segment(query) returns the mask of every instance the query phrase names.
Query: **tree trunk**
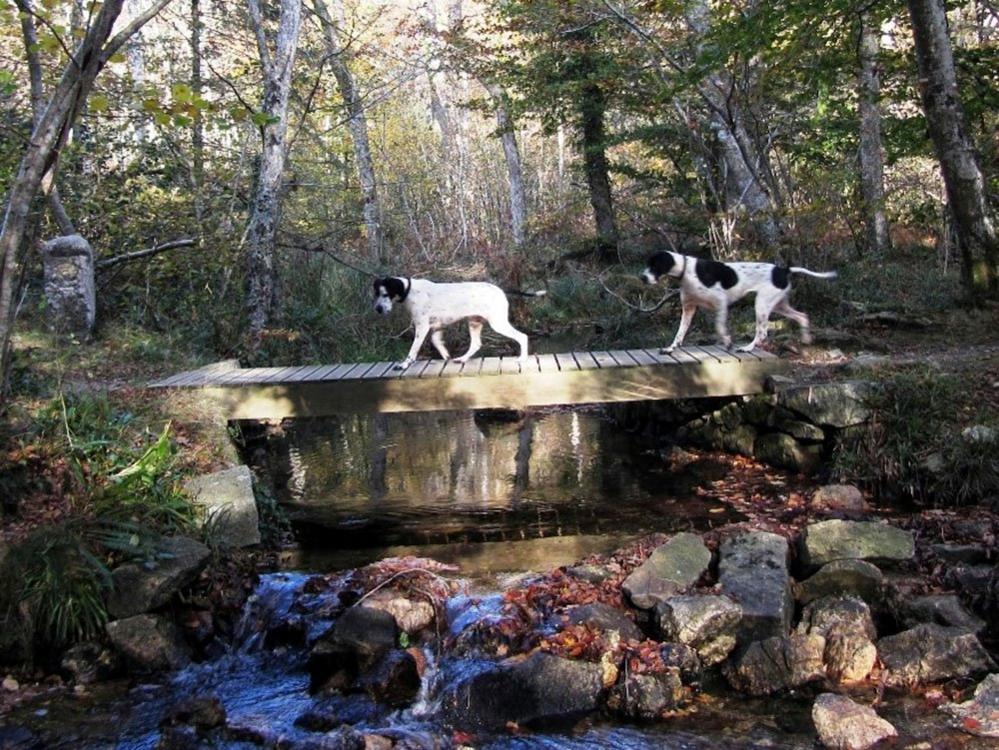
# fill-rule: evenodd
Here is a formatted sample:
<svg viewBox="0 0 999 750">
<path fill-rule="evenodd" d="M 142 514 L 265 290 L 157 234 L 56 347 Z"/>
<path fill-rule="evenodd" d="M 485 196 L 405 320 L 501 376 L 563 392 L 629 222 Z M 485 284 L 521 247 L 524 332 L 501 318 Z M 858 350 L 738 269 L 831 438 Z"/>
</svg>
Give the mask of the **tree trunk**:
<svg viewBox="0 0 999 750">
<path fill-rule="evenodd" d="M 363 207 L 363 217 L 370 256 L 373 262 L 381 264 L 386 261 L 381 223 L 381 215 L 375 168 L 369 141 L 368 129 L 363 102 L 345 55 L 339 29 L 333 22 L 323 0 L 315 0 L 315 10 L 324 26 L 328 57 L 348 115 L 348 127 L 351 133 L 354 153 L 362 195 Z M 341 0 L 334 0 L 338 24 L 343 27 L 345 19 Z"/>
<path fill-rule="evenodd" d="M 0 381 L 6 375 L 9 358 L 9 340 L 16 310 L 13 298 L 21 268 L 18 256 L 27 226 L 30 206 L 40 187 L 45 174 L 57 165 L 60 150 L 97 75 L 112 55 L 135 33 L 170 1 L 160 0 L 111 38 L 112 28 L 122 9 L 123 0 L 106 0 L 98 9 L 90 26 L 66 67 L 31 135 L 14 180 L 10 186 L 0 236 Z"/>
<path fill-rule="evenodd" d="M 584 165 L 591 205 L 593 210 L 601 254 L 605 254 L 617 250 L 618 234 L 615 220 L 608 162 L 605 151 L 605 129 L 604 118 L 606 106 L 606 98 L 601 88 L 596 83 L 587 83 L 582 88 L 579 108 Z"/>
<path fill-rule="evenodd" d="M 492 97 L 496 108 L 497 125 L 503 148 L 508 172 L 512 236 L 515 247 L 522 245 L 525 239 L 525 230 L 527 210 L 521 159 L 513 123 L 509 113 L 507 93 L 499 85 L 493 82 L 484 83 L 487 90 Z"/>
<path fill-rule="evenodd" d="M 204 121 L 199 106 L 194 113 L 191 132 L 192 146 L 192 155 L 191 178 L 194 194 L 193 206 L 196 224 L 200 227 L 203 218 L 204 160 Z M 196 101 L 202 98 L 203 89 L 201 35 L 202 27 L 200 0 L 191 0 L 191 35 L 190 39 L 191 55 L 191 86 L 192 94 Z"/>
<path fill-rule="evenodd" d="M 276 229 L 279 221 L 282 180 L 286 154 L 287 113 L 293 67 L 298 45 L 301 16 L 301 0 L 282 0 L 279 24 L 272 57 L 257 0 L 247 0 L 263 71 L 263 98 L 260 112 L 268 118 L 261 126 L 262 146 L 246 236 L 245 305 L 249 349 L 252 353 L 259 349 L 262 333 L 269 323 L 274 310 L 277 285 L 277 270 L 274 262 Z"/>
<path fill-rule="evenodd" d="M 890 248 L 889 229 L 884 206 L 884 160 L 881 136 L 881 118 L 879 109 L 880 87 L 880 75 L 878 59 L 879 47 L 879 29 L 869 10 L 862 10 L 859 15 L 858 64 L 858 94 L 859 140 L 858 158 L 862 209 L 865 226 L 865 252 L 883 257 Z"/>
<path fill-rule="evenodd" d="M 999 244 L 994 226 L 988 214 L 985 182 L 977 161 L 972 141 L 965 128 L 964 114 L 960 101 L 943 0 L 907 0 L 913 28 L 921 98 L 928 127 L 941 168 L 950 210 L 954 219 L 962 263 L 962 279 L 966 293 L 973 299 L 986 295 L 999 298 Z"/>
</svg>

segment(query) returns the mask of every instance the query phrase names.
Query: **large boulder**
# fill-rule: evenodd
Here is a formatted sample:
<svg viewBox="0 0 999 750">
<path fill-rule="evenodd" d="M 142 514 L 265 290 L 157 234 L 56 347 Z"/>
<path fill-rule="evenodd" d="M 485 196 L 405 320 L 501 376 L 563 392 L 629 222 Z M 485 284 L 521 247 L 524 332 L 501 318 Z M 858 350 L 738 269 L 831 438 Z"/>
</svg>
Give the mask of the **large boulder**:
<svg viewBox="0 0 999 750">
<path fill-rule="evenodd" d="M 870 511 L 870 507 L 859 489 L 852 485 L 824 485 L 816 490 L 810 498 L 809 509 L 814 513 L 852 516 L 862 516 Z"/>
<path fill-rule="evenodd" d="M 645 637 L 634 621 L 627 617 L 622 610 L 598 602 L 574 607 L 567 613 L 568 624 L 583 625 L 606 632 L 618 632 L 622 640 L 641 641 Z"/>
<path fill-rule="evenodd" d="M 989 675 L 977 686 L 971 699 L 962 703 L 953 703 L 942 705 L 941 709 L 952 716 L 957 727 L 973 735 L 992 738 L 999 738 L 999 673 Z"/>
<path fill-rule="evenodd" d="M 173 623 L 158 615 L 139 614 L 131 617 L 109 622 L 106 627 L 108 637 L 114 649 L 138 671 L 156 671 L 179 668 L 187 663 L 190 657 L 189 650 L 183 641 L 179 630 Z"/>
<path fill-rule="evenodd" d="M 828 750 L 865 750 L 885 738 L 897 736 L 895 728 L 888 722 L 880 718 L 873 709 L 856 703 L 848 697 L 825 692 L 817 697 L 812 707 L 812 717 L 819 739 Z"/>
<path fill-rule="evenodd" d="M 867 604 L 859 598 L 847 597 L 826 597 L 815 601 L 805 607 L 797 632 L 820 635 L 826 639 L 823 661 L 828 677 L 835 682 L 853 682 L 865 679 L 875 665 L 877 659 L 876 630 Z"/>
<path fill-rule="evenodd" d="M 752 455 L 760 461 L 773 466 L 791 471 L 809 474 L 815 471 L 821 463 L 822 457 L 822 446 L 802 443 L 790 435 L 785 433 L 776 432 L 758 436 L 755 441 Z"/>
<path fill-rule="evenodd" d="M 950 628 L 932 624 L 923 624 L 897 634 L 880 639 L 877 644 L 879 658 L 883 662 L 885 683 L 891 686 L 908 686 L 976 675 L 996 669 L 996 665 L 974 634 L 959 628 Z"/>
<path fill-rule="evenodd" d="M 659 602 L 695 584 L 711 563 L 711 554 L 699 536 L 691 533 L 679 533 L 653 551 L 649 557 L 624 580 L 622 588 L 637 608 L 651 609 Z"/>
<path fill-rule="evenodd" d="M 871 382 L 855 380 L 793 386 L 781 389 L 777 395 L 777 404 L 804 417 L 813 424 L 837 428 L 844 428 L 864 423 L 870 416 L 870 410 L 867 404 L 870 399 L 877 391 L 877 386 Z"/>
<path fill-rule="evenodd" d="M 373 700 L 397 708 L 409 705 L 418 694 L 421 683 L 418 664 L 412 653 L 401 649 L 393 649 L 383 653 L 360 679 L 360 684 Z"/>
<path fill-rule="evenodd" d="M 752 643 L 736 658 L 725 663 L 723 672 L 733 688 L 755 696 L 767 695 L 819 681 L 825 678 L 823 659 L 825 640 L 821 635 L 794 634 L 786 637 L 774 637 Z"/>
<path fill-rule="evenodd" d="M 572 721 L 597 709 L 603 688 L 603 668 L 598 664 L 567 659 L 541 652 L 536 652 L 525 658 L 514 658 L 498 664 L 489 664 L 463 679 L 449 682 L 442 698 L 442 709 L 445 720 L 451 726 L 470 731 L 497 731 L 505 729 L 508 723 L 548 727 L 563 722 Z"/>
<path fill-rule="evenodd" d="M 310 652 L 308 662 L 312 691 L 323 688 L 343 689 L 352 684 L 361 672 L 371 667 L 381 655 L 395 647 L 398 635 L 395 619 L 388 613 L 378 609 L 362 607 L 351 607 L 341 615 L 333 626 L 317 639 Z"/>
<path fill-rule="evenodd" d="M 808 525 L 802 534 L 800 547 L 802 564 L 808 568 L 821 566 L 836 560 L 847 559 L 902 561 L 911 559 L 914 555 L 914 541 L 912 533 L 884 523 L 851 521 L 834 519 Z"/>
<path fill-rule="evenodd" d="M 46 309 L 49 327 L 56 332 L 73 334 L 85 339 L 90 337 L 95 321 L 96 313 L 96 300 L 94 278 L 94 253 L 89 243 L 80 235 L 74 234 L 55 238 L 41 244 L 44 281 L 44 291 L 48 305 Z"/>
<path fill-rule="evenodd" d="M 802 603 L 806 604 L 821 597 L 844 594 L 858 596 L 869 604 L 880 602 L 884 597 L 885 582 L 883 573 L 874 565 L 862 560 L 843 559 L 828 563 L 795 587 L 796 598 Z"/>
<path fill-rule="evenodd" d="M 253 546 L 260 543 L 259 518 L 253 487 L 253 478 L 249 468 L 243 464 L 231 468 L 191 478 L 184 485 L 184 490 L 191 496 L 193 504 L 203 511 L 206 523 L 213 526 L 219 542 L 222 546 L 235 547 Z"/>
<path fill-rule="evenodd" d="M 786 635 L 789 631 L 794 607 L 788 570 L 788 543 L 783 537 L 767 532 L 754 531 L 741 533 L 723 540 L 720 549 L 719 578 L 722 592 L 741 606 L 743 613 L 739 628 L 738 641 L 743 644 L 769 637 Z"/>
<path fill-rule="evenodd" d="M 107 599 L 108 612 L 115 618 L 125 618 L 150 611 L 167 603 L 179 590 L 192 583 L 207 563 L 211 554 L 208 547 L 190 538 L 179 536 L 161 539 L 157 557 L 152 564 L 127 563 L 114 569 L 111 575 L 113 588 Z"/>
<path fill-rule="evenodd" d="M 738 627 L 742 617 L 742 608 L 726 596 L 705 595 L 701 596 L 677 596 L 660 603 L 655 609 L 656 619 L 664 640 L 688 645 L 694 649 L 704 666 L 711 666 L 722 662 L 735 647 Z"/>
<path fill-rule="evenodd" d="M 607 706 L 610 710 L 632 719 L 653 720 L 661 717 L 665 712 L 675 710 L 681 706 L 685 694 L 678 670 L 673 669 L 659 674 L 643 674 L 622 676 L 621 680 L 611 689 L 607 699 Z"/>
</svg>

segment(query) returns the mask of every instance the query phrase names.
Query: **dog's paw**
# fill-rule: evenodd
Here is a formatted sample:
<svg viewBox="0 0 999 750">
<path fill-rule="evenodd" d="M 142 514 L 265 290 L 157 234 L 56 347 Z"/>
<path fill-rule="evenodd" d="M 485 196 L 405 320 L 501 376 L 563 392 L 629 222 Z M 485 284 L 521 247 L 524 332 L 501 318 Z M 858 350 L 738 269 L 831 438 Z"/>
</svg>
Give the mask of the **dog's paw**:
<svg viewBox="0 0 999 750">
<path fill-rule="evenodd" d="M 813 337 L 810 333 L 804 332 L 801 338 L 803 344 L 807 345 L 811 345 L 814 341 Z"/>
<path fill-rule="evenodd" d="M 461 357 L 454 358 L 452 361 L 456 363 L 463 364 L 467 363 L 467 362 L 469 358 L 465 356 L 461 356 Z"/>
<path fill-rule="evenodd" d="M 755 348 L 755 344 L 751 343 L 737 348 L 737 351 L 741 352 L 746 353 L 752 352 Z"/>
<path fill-rule="evenodd" d="M 659 351 L 660 354 L 671 354 L 676 348 L 675 344 L 667 347 L 661 348 Z"/>
<path fill-rule="evenodd" d="M 395 365 L 392 369 L 398 371 L 406 370 L 413 363 L 408 361 L 404 361 Z"/>
</svg>

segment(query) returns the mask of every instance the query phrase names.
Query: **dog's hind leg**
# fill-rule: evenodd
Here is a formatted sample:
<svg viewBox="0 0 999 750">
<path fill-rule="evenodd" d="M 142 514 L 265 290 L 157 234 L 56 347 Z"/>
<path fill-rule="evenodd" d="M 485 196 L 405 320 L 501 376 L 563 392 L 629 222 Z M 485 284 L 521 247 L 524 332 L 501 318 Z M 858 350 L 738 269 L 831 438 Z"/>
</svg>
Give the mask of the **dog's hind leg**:
<svg viewBox="0 0 999 750">
<path fill-rule="evenodd" d="M 443 332 L 442 328 L 435 328 L 431 334 L 431 340 L 433 345 L 444 360 L 449 360 L 450 356 L 449 352 L 444 343 Z"/>
<path fill-rule="evenodd" d="M 469 348 L 462 356 L 458 357 L 455 361 L 463 363 L 467 362 L 481 347 L 481 333 L 483 325 L 482 319 L 476 318 L 469 318 L 468 322 L 470 338 Z"/>
<path fill-rule="evenodd" d="M 528 354 L 528 336 L 514 328 L 506 318 L 497 320 L 489 319 L 489 324 L 495 332 L 511 339 L 517 342 L 520 348 L 519 361 L 522 365 L 526 363 Z"/>
<path fill-rule="evenodd" d="M 729 349 L 732 344 L 732 339 L 729 334 L 727 324 L 728 306 L 726 301 L 720 300 L 717 305 L 715 313 L 715 327 L 720 343 L 725 349 Z"/>
<path fill-rule="evenodd" d="M 679 346 L 682 346 L 683 341 L 690 326 L 697 308 L 696 304 L 690 303 L 684 303 L 682 306 L 682 312 L 681 321 L 673 341 L 669 346 L 660 350 L 660 353 L 670 353 Z"/>
<path fill-rule="evenodd" d="M 755 312 L 756 326 L 754 339 L 748 344 L 738 348 L 738 351 L 745 352 L 749 352 L 765 341 L 768 335 L 768 325 L 771 312 L 779 303 L 782 297 L 770 295 L 758 291 L 755 301 Z"/>
<path fill-rule="evenodd" d="M 430 324 L 423 324 L 416 327 L 414 340 L 405 360 L 393 368 L 397 370 L 405 370 L 414 362 L 422 346 L 427 335 L 430 331 Z"/>
<path fill-rule="evenodd" d="M 810 323 L 809 318 L 806 314 L 791 307 L 785 296 L 774 308 L 776 312 L 796 322 L 801 327 L 802 337 L 802 342 L 807 345 L 812 343 L 812 337 L 810 331 Z"/>
</svg>

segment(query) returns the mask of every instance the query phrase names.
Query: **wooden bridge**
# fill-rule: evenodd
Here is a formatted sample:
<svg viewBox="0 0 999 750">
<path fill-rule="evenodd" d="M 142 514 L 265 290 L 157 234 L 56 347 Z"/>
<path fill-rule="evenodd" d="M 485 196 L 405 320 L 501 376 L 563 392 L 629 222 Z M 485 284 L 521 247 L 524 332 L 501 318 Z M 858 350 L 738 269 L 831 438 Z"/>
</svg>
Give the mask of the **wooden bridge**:
<svg viewBox="0 0 999 750">
<path fill-rule="evenodd" d="M 286 367 L 243 368 L 222 364 L 184 372 L 151 384 L 150 388 L 197 389 L 230 419 L 273 419 L 355 413 L 403 412 L 487 408 L 504 408 L 742 395 L 761 392 L 767 376 L 782 369 L 782 361 L 765 351 L 741 353 L 714 346 L 688 346 L 666 355 L 652 349 L 641 349 L 532 355 L 522 367 L 515 357 L 490 357 L 471 359 L 467 364 L 440 360 L 419 360 L 405 371 L 394 370 L 396 362 L 360 363 Z"/>
</svg>

